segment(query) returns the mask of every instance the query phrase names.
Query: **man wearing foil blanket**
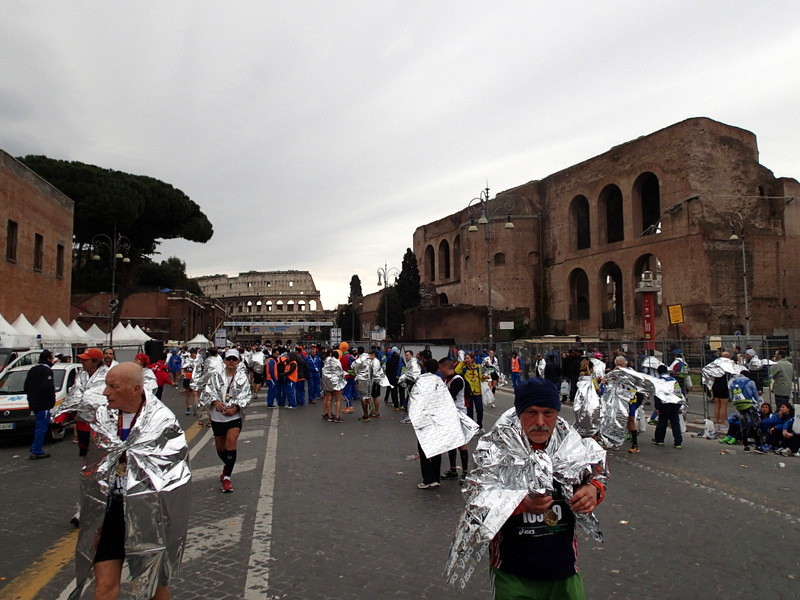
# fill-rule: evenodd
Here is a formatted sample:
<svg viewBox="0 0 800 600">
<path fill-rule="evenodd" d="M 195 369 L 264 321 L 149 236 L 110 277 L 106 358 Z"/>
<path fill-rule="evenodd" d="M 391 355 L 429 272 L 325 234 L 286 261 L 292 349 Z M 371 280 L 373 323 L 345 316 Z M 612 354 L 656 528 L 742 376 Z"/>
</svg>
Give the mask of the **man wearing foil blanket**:
<svg viewBox="0 0 800 600">
<path fill-rule="evenodd" d="M 477 564 L 487 552 L 490 556 L 490 571 L 495 600 L 547 599 L 570 600 L 584 598 L 583 580 L 577 565 L 577 524 L 597 541 L 603 541 L 599 524 L 592 512 L 604 497 L 607 474 L 606 452 L 593 439 L 583 438 L 559 415 L 561 405 L 558 390 L 547 380 L 533 378 L 523 382 L 515 391 L 515 405 L 500 417 L 492 430 L 481 438 L 475 452 L 476 467 L 469 475 L 463 492 L 467 502 L 455 534 L 446 568 L 447 579 L 453 585 L 463 588 L 476 569 Z"/>
<path fill-rule="evenodd" d="M 82 512 L 80 534 L 76 549 L 76 587 L 69 600 L 80 598 L 93 570 L 96 600 L 113 600 L 119 597 L 123 562 L 127 562 L 129 570 L 130 596 L 136 600 L 168 600 L 170 596 L 168 584 L 180 565 L 187 528 L 191 473 L 189 469 L 187 442 L 174 414 L 143 386 L 143 370 L 137 363 L 120 363 L 106 374 L 104 395 L 108 403 L 83 404 L 79 407 L 80 417 L 91 425 L 92 433 L 88 462 L 82 471 Z"/>
</svg>

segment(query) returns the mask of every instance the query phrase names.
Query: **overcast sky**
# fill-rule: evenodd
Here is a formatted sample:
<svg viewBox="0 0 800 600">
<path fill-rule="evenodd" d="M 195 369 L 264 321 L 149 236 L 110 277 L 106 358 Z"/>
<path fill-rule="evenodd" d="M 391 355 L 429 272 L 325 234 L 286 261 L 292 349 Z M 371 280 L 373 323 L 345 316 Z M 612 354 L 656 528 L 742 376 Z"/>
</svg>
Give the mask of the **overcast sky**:
<svg viewBox="0 0 800 600">
<path fill-rule="evenodd" d="M 185 261 L 190 276 L 258 270 L 310 270 L 327 309 L 346 301 L 351 275 L 359 274 L 365 294 L 377 291 L 377 267 L 399 267 L 416 227 L 464 208 L 489 183 L 491 194 L 542 177 L 689 117 L 704 116 L 755 132 L 762 164 L 779 176 L 800 177 L 800 2 L 742 0 L 439 2 L 257 0 L 222 2 L 193 1 L 57 2 L 5 0 L 0 25 L 0 147 L 15 156 L 40 154 L 158 178 L 180 189 L 199 204 L 214 226 L 214 236 L 206 245 L 172 240 L 161 245 L 162 259 L 175 254 Z"/>
</svg>

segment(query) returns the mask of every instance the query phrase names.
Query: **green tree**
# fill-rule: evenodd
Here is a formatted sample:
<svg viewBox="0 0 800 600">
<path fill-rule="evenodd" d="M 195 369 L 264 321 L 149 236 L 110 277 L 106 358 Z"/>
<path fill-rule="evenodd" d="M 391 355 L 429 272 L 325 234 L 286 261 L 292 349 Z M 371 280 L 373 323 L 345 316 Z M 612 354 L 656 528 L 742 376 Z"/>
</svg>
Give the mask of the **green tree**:
<svg viewBox="0 0 800 600">
<path fill-rule="evenodd" d="M 361 282 L 359 276 L 355 274 L 351 277 L 350 286 L 350 293 L 348 297 L 348 303 L 353 304 L 357 304 L 363 299 L 363 295 Z"/>
<path fill-rule="evenodd" d="M 402 310 L 406 310 L 417 306 L 421 303 L 420 288 L 420 276 L 416 258 L 411 248 L 408 248 L 403 258 L 401 271 L 396 283 L 397 292 Z"/>
<path fill-rule="evenodd" d="M 336 319 L 337 327 L 342 329 L 342 339 L 348 341 L 357 339 L 357 334 L 360 329 L 360 320 L 352 304 L 341 305 L 337 313 Z"/>
<path fill-rule="evenodd" d="M 153 287 L 185 290 L 202 297 L 202 292 L 196 280 L 188 278 L 186 274 L 186 263 L 177 257 L 171 257 L 164 261 L 157 263 L 150 261 L 143 262 L 137 267 L 135 277 L 135 285 L 142 287 Z"/>
<path fill-rule="evenodd" d="M 73 289 L 86 292 L 108 291 L 111 278 L 112 260 L 107 248 L 99 251 L 100 261 L 89 260 L 97 249 L 92 247 L 92 241 L 97 234 L 104 234 L 111 237 L 116 233 L 128 239 L 129 246 L 124 253 L 131 263 L 117 263 L 116 275 L 120 302 L 131 292 L 139 267 L 152 261 L 148 257 L 155 254 L 161 240 L 180 238 L 203 243 L 213 236 L 213 227 L 198 205 L 183 192 L 167 183 L 150 177 L 130 174 L 83 163 L 58 160 L 42 156 L 32 155 L 17 159 L 75 201 L 73 245 L 76 256 L 73 262 Z"/>
</svg>

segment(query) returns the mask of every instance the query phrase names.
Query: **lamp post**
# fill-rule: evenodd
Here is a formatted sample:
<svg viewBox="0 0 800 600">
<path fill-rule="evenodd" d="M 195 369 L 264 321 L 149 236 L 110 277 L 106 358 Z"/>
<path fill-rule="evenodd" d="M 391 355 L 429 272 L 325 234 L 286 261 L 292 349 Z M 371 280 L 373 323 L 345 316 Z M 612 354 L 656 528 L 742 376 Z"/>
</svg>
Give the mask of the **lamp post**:
<svg viewBox="0 0 800 600">
<path fill-rule="evenodd" d="M 501 197 L 503 203 L 499 204 L 496 196 L 493 205 L 489 205 L 489 190 L 488 186 L 480 192 L 479 196 L 470 201 L 467 208 L 470 215 L 470 225 L 468 229 L 468 233 L 478 233 L 478 224 L 484 225 L 487 258 L 488 318 L 488 330 L 489 348 L 493 350 L 493 310 L 492 299 L 491 226 L 492 222 L 504 220 L 496 216 L 505 212 L 505 219 L 504 229 L 513 229 L 514 225 L 511 216 L 514 206 L 514 201 L 512 197 Z M 476 225 L 475 215 L 479 215 Z"/>
<path fill-rule="evenodd" d="M 114 313 L 118 310 L 119 302 L 116 296 L 116 284 L 115 280 L 116 266 L 116 260 L 121 259 L 123 263 L 130 263 L 130 258 L 122 254 L 130 248 L 130 240 L 117 232 L 115 223 L 112 237 L 102 233 L 94 235 L 91 243 L 93 250 L 92 261 L 100 261 L 99 248 L 105 248 L 109 250 L 110 262 L 112 275 L 111 290 L 111 299 L 109 303 L 109 346 L 113 347 L 113 323 Z"/>
<path fill-rule="evenodd" d="M 746 263 L 745 242 L 743 232 L 743 218 L 740 213 L 735 211 L 731 213 L 729 220 L 731 228 L 731 235 L 729 239 L 733 241 L 741 240 L 742 265 L 743 271 L 744 307 L 745 317 L 745 336 L 749 338 L 750 332 L 750 319 Z M 736 232 L 738 227 L 739 235 Z"/>
<path fill-rule="evenodd" d="M 395 284 L 400 273 L 400 270 L 394 267 L 389 268 L 386 262 L 383 268 L 377 268 L 378 280 L 377 286 L 383 285 L 384 289 L 384 296 L 383 294 L 385 313 L 385 340 L 388 340 L 388 300 L 387 291 L 389 278 L 394 277 L 394 282 Z"/>
</svg>

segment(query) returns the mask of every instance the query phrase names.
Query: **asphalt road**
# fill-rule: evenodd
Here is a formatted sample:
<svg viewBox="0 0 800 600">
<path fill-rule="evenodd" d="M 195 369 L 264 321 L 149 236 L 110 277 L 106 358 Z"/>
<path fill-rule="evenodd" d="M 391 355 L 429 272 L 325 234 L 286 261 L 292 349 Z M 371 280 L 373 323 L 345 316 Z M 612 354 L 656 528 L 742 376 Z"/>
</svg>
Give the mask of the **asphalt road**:
<svg viewBox="0 0 800 600">
<path fill-rule="evenodd" d="M 352 414 L 340 425 L 320 421 L 320 405 L 291 410 L 266 410 L 262 393 L 248 414 L 240 442 L 233 494 L 220 494 L 218 477 L 221 467 L 206 429 L 192 428 L 193 419 L 176 410 L 191 439 L 193 484 L 189 535 L 181 575 L 171 584 L 173 598 L 328 600 L 402 598 L 443 599 L 490 598 L 486 563 L 463 591 L 448 588 L 441 576 L 449 543 L 463 503 L 457 482 L 445 481 L 436 491 L 416 489 L 420 478 L 418 461 L 407 459 L 416 452 L 414 433 L 389 407 L 380 419 L 360 424 Z M 749 454 L 713 441 L 686 436 L 683 450 L 672 449 L 670 433 L 665 447 L 651 446 L 652 430 L 642 435 L 642 453 L 630 456 L 626 450 L 609 453 L 611 475 L 606 500 L 597 510 L 606 541 L 601 545 L 579 533 L 580 559 L 588 598 L 676 599 L 705 598 L 796 598 L 800 569 L 796 557 L 800 518 L 800 458 Z M 67 441 L 46 446 L 54 458 L 42 461 L 28 461 L 28 438 L 0 439 L 1 524 L 0 599 L 64 599 L 70 589 L 75 532 L 69 521 L 78 497 L 78 448 Z M 486 427 L 514 401 L 506 390 L 499 391 L 497 408 L 487 410 Z M 168 389 L 164 401 L 175 410 L 183 403 L 176 390 Z M 568 406 L 562 415 L 572 417 Z"/>
</svg>

